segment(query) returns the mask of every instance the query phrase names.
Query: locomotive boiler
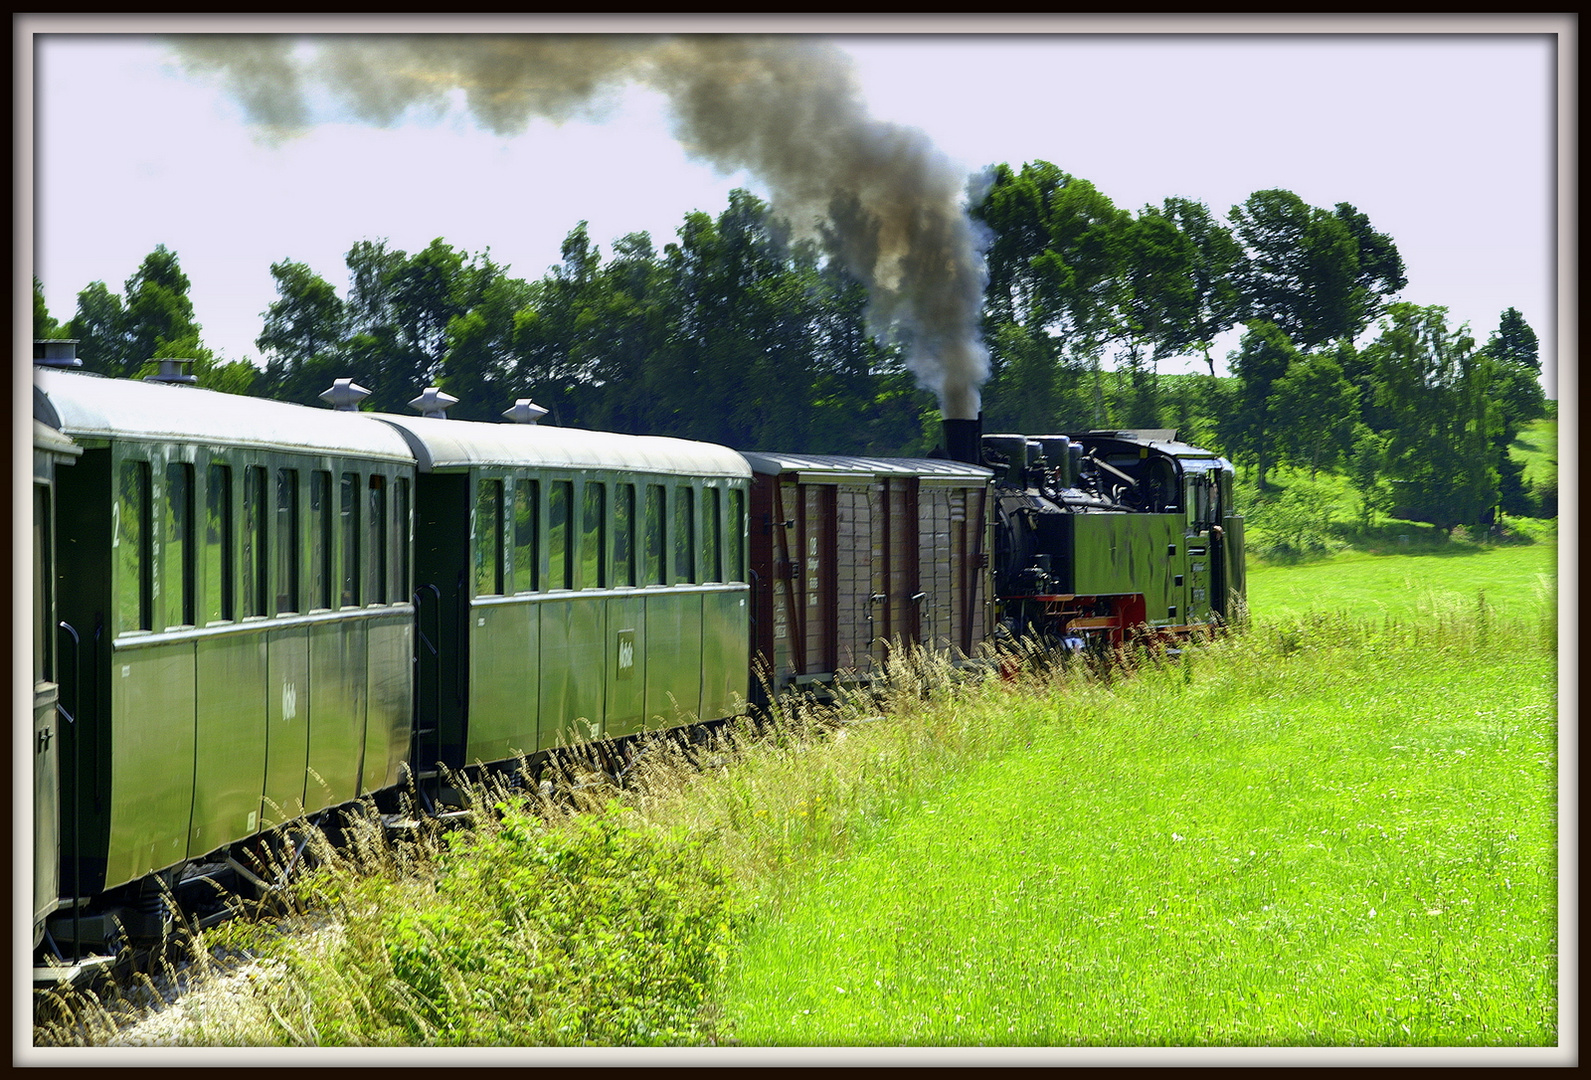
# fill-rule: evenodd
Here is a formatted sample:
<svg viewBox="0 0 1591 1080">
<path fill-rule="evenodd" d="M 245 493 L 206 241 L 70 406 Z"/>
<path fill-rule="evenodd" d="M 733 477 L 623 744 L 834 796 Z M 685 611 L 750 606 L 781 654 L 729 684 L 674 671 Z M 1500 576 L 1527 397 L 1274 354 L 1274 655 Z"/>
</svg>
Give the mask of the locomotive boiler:
<svg viewBox="0 0 1591 1080">
<path fill-rule="evenodd" d="M 1075 650 L 1091 640 L 1121 646 L 1134 637 L 1173 639 L 1227 625 L 1240 615 L 1243 593 L 1243 521 L 1232 505 L 1232 466 L 1226 459 L 1178 440 L 1172 429 L 1090 431 L 1066 435 L 981 434 L 973 422 L 947 423 L 946 440 L 952 451 L 991 467 L 996 529 L 992 587 L 1001 631 L 1014 637 L 1032 635 Z"/>
</svg>

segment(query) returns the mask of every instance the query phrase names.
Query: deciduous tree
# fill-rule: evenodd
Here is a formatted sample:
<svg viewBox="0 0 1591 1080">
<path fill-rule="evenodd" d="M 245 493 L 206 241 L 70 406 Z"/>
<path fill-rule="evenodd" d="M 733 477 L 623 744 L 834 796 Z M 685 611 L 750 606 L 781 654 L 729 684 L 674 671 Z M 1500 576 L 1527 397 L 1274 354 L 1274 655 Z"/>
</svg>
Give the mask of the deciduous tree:
<svg viewBox="0 0 1591 1080">
<path fill-rule="evenodd" d="M 1478 524 L 1487 519 L 1499 496 L 1495 435 L 1501 421 L 1498 406 L 1491 398 L 1491 359 L 1476 349 L 1466 327 L 1450 329 L 1445 308 L 1398 303 L 1388 307 L 1379 336 L 1363 350 L 1374 368 L 1378 414 L 1391 420 L 1386 430 L 1384 468 L 1393 486 L 1393 514 L 1450 528 L 1459 524 Z"/>
</svg>

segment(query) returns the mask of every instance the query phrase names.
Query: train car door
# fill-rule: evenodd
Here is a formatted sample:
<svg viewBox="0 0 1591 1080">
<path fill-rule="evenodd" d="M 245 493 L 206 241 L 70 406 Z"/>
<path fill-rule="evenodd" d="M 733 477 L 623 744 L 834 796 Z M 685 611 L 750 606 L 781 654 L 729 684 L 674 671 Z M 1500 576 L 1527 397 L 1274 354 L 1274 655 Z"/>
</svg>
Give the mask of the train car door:
<svg viewBox="0 0 1591 1080">
<path fill-rule="evenodd" d="M 836 490 L 833 484 L 805 484 L 800 523 L 802 605 L 804 610 L 806 674 L 831 674 L 835 669 L 835 596 L 834 583 Z"/>
<path fill-rule="evenodd" d="M 875 620 L 879 618 L 872 598 L 879 591 L 875 586 L 875 566 L 878 554 L 875 550 L 873 500 L 869 484 L 840 484 L 836 490 L 835 532 L 838 551 L 843 553 L 841 565 L 836 567 L 837 581 L 836 642 L 837 670 L 848 669 L 864 675 L 871 672 L 874 660 L 873 644 Z"/>
<path fill-rule="evenodd" d="M 1213 471 L 1209 479 L 1211 535 L 1209 550 L 1211 566 L 1209 608 L 1213 613 L 1225 617 L 1228 607 L 1228 570 L 1229 554 L 1222 525 L 1225 517 L 1225 509 L 1217 473 Z"/>
<path fill-rule="evenodd" d="M 886 571 L 883 575 L 887 621 L 884 631 L 886 641 L 908 647 L 921 641 L 921 620 L 919 606 L 927 596 L 919 587 L 919 544 L 917 535 L 920 524 L 918 510 L 919 480 L 915 477 L 894 477 L 884 482 L 886 515 L 884 538 Z"/>
<path fill-rule="evenodd" d="M 1219 567 L 1223 561 L 1218 541 L 1212 535 L 1212 505 L 1215 482 L 1206 471 L 1188 472 L 1186 479 L 1186 526 L 1184 534 L 1186 584 L 1180 621 L 1187 623 L 1206 620 L 1212 609 L 1219 610 L 1215 605 L 1212 567 Z"/>
<path fill-rule="evenodd" d="M 33 877 L 34 945 L 40 942 L 45 920 L 58 906 L 60 891 L 59 860 L 60 828 L 59 815 L 60 797 L 58 764 L 59 728 L 65 717 L 60 707 L 56 651 L 57 635 L 54 578 L 53 474 L 57 458 L 47 449 L 36 449 L 33 494 L 33 594 L 34 728 L 33 737 L 34 873 Z M 48 430 L 43 438 L 69 446 L 67 440 Z M 69 652 L 68 660 L 75 664 L 78 658 Z"/>
</svg>

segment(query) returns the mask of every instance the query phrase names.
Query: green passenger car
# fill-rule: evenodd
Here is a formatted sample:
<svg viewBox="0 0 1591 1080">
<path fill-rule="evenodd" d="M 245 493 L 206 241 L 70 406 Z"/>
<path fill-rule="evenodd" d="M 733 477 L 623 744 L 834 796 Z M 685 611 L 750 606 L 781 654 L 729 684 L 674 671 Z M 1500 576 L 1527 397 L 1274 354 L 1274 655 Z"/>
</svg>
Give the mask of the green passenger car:
<svg viewBox="0 0 1591 1080">
<path fill-rule="evenodd" d="M 417 765 L 459 768 L 532 756 L 558 745 L 611 738 L 735 714 L 745 705 L 748 671 L 747 494 L 750 472 L 743 458 L 724 448 L 689 441 L 517 424 L 490 424 L 422 417 L 381 416 L 403 434 L 417 460 L 418 734 Z"/>
<path fill-rule="evenodd" d="M 62 820 L 62 893 L 86 897 L 220 851 L 274 824 L 390 786 L 400 778 L 411 738 L 413 609 L 410 603 L 414 462 L 403 440 L 386 425 L 364 417 L 176 386 L 44 370 L 36 372 L 35 415 L 82 446 L 81 460 L 57 478 L 58 599 L 60 614 L 83 642 L 77 720 L 60 750 L 62 797 L 76 821 Z"/>
</svg>

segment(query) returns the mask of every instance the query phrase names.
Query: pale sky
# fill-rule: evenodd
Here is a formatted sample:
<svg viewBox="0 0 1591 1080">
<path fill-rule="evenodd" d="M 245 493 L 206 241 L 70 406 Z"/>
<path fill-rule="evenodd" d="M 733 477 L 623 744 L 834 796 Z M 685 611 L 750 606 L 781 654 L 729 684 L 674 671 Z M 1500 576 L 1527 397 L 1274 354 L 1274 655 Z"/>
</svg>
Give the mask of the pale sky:
<svg viewBox="0 0 1591 1080">
<path fill-rule="evenodd" d="M 1285 187 L 1317 207 L 1349 201 L 1399 245 L 1410 282 L 1399 299 L 1444 306 L 1483 343 L 1505 307 L 1518 307 L 1542 341 L 1549 391 L 1556 338 L 1555 45 L 1550 21 L 1403 17 L 1398 23 L 1271 20 L 1270 29 L 1362 28 L 1354 34 L 854 34 L 834 38 L 854 59 L 873 116 L 921 129 L 970 174 L 989 164 L 1047 160 L 1095 185 L 1119 207 L 1136 210 L 1174 195 L 1203 201 L 1221 217 L 1255 190 Z M 160 242 L 180 257 L 206 343 L 229 359 L 256 358 L 262 311 L 277 297 L 268 267 L 283 258 L 304 262 L 346 294 L 344 255 L 360 239 L 381 239 L 412 253 L 438 237 L 470 253 L 486 250 L 526 280 L 540 277 L 559 257 L 560 240 L 582 219 L 606 256 L 615 237 L 645 229 L 660 250 L 692 209 L 718 214 L 737 185 L 766 196 L 755 175 L 720 175 L 675 144 L 663 98 L 639 89 L 621 97 L 603 122 L 535 123 L 509 139 L 475 128 L 463 110 L 382 129 L 328 121 L 295 141 L 272 147 L 254 136 L 237 104 L 214 86 L 185 76 L 158 39 L 132 32 L 172 28 L 147 16 L 104 21 L 29 17 L 35 73 L 33 265 L 55 318 L 71 318 L 77 293 L 97 279 L 117 290 Z M 1223 20 L 1051 21 L 1028 28 L 1227 29 Z M 1511 29 L 1515 33 L 1386 33 L 1392 28 Z M 262 27 L 222 20 L 180 27 L 232 31 Z M 301 21 L 262 28 L 325 30 L 325 22 Z M 1001 24 L 945 23 L 963 30 Z M 338 27 L 386 26 L 354 19 Z"/>
</svg>

